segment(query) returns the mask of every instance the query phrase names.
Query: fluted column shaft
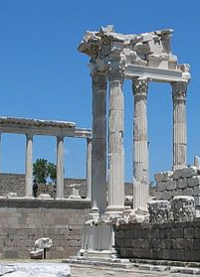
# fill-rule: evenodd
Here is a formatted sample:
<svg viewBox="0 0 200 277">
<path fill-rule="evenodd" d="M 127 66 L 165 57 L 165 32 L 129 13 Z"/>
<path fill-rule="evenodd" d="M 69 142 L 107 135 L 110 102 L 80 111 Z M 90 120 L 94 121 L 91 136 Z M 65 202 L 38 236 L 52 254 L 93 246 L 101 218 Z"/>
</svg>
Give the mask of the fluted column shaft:
<svg viewBox="0 0 200 277">
<path fill-rule="evenodd" d="M 0 173 L 2 173 L 2 133 L 0 133 Z"/>
<path fill-rule="evenodd" d="M 33 155 L 33 135 L 26 134 L 26 172 L 25 181 L 26 185 L 25 192 L 25 196 L 30 197 L 32 196 L 33 184 L 33 167 L 32 163 Z"/>
<path fill-rule="evenodd" d="M 87 139 L 87 149 L 86 166 L 86 172 L 87 188 L 87 198 L 90 199 L 91 199 L 91 177 L 92 161 L 92 139 L 88 138 Z"/>
<path fill-rule="evenodd" d="M 60 136 L 58 136 L 57 139 L 57 175 L 56 192 L 56 196 L 59 200 L 59 198 L 64 198 L 64 137 Z"/>
<path fill-rule="evenodd" d="M 136 211 L 139 208 L 146 211 L 149 192 L 149 181 L 148 158 L 148 146 L 147 123 L 147 101 L 148 87 L 148 83 L 147 79 L 143 78 L 138 78 L 133 80 L 133 87 L 132 85 L 134 97 L 134 111 L 133 134 L 133 207 Z"/>
<path fill-rule="evenodd" d="M 185 82 L 177 82 L 170 84 L 172 85 L 172 89 L 173 111 L 173 170 L 183 168 L 187 166 L 187 137 L 186 116 L 186 99 L 187 83 Z"/>
<path fill-rule="evenodd" d="M 95 72 L 92 75 L 92 117 L 93 115 L 92 122 L 92 189 L 91 193 L 92 195 L 92 213 L 97 215 L 104 213 L 106 206 L 106 98 L 107 78 L 105 74 L 102 74 Z"/>
<path fill-rule="evenodd" d="M 108 206 L 106 210 L 108 214 L 114 215 L 116 216 L 122 213 L 124 206 L 124 147 L 123 143 L 124 121 L 124 98 L 122 89 L 123 81 L 123 74 L 119 66 L 111 67 L 109 73 L 109 136 L 109 151 L 108 157 L 109 161 L 108 176 Z"/>
</svg>

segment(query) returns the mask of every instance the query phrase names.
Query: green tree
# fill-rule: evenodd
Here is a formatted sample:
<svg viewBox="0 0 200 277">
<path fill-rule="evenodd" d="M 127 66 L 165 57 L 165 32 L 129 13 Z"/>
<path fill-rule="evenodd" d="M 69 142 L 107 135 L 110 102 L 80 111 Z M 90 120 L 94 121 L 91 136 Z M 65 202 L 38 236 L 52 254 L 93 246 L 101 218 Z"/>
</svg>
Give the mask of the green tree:
<svg viewBox="0 0 200 277">
<path fill-rule="evenodd" d="M 49 175 L 48 168 L 48 161 L 45 159 L 37 159 L 35 163 L 33 165 L 33 174 L 35 179 L 37 183 L 41 183 L 46 184 L 48 175 Z"/>
<path fill-rule="evenodd" d="M 57 166 L 54 164 L 50 162 L 48 164 L 48 173 L 50 178 L 53 182 L 55 184 L 56 183 L 57 173 Z"/>
</svg>

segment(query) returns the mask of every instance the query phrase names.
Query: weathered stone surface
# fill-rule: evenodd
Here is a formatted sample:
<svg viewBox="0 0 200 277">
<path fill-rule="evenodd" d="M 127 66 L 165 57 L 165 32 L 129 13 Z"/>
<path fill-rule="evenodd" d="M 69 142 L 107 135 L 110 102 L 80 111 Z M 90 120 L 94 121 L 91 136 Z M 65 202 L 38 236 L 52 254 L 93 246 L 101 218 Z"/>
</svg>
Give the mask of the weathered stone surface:
<svg viewBox="0 0 200 277">
<path fill-rule="evenodd" d="M 173 179 L 176 180 L 182 177 L 182 170 L 180 169 L 176 170 L 173 172 Z"/>
<path fill-rule="evenodd" d="M 169 181 L 172 176 L 173 176 L 173 172 L 171 171 L 166 171 L 162 173 L 161 178 L 162 181 L 165 182 Z"/>
<path fill-rule="evenodd" d="M 172 194 L 171 191 L 164 191 L 162 194 L 162 199 L 166 200 L 170 200 L 172 198 Z"/>
<path fill-rule="evenodd" d="M 170 213 L 170 205 L 168 201 L 166 200 L 162 200 L 158 201 L 159 200 L 155 201 L 149 201 L 148 204 L 148 209 L 150 216 L 150 222 L 161 223 L 168 221 L 170 218 L 169 219 Z"/>
<path fill-rule="evenodd" d="M 161 192 L 165 191 L 167 187 L 167 183 L 165 182 L 161 182 L 157 183 L 156 189 Z"/>
<path fill-rule="evenodd" d="M 193 196 L 194 194 L 193 193 L 193 189 L 188 187 L 184 189 L 182 194 L 186 196 Z"/>
<path fill-rule="evenodd" d="M 171 207 L 173 215 L 173 219 L 176 221 L 186 221 L 193 220 L 195 217 L 194 198 L 190 196 L 178 196 L 174 197 L 171 203 Z"/>
<path fill-rule="evenodd" d="M 17 263 L 19 264 L 5 265 L 0 265 L 0 272 L 1 276 L 12 277 L 30 277 L 28 276 L 37 277 L 71 277 L 70 268 L 68 264 L 56 263 Z"/>
<path fill-rule="evenodd" d="M 188 184 L 187 183 L 187 178 L 181 179 L 183 178 L 181 178 L 177 180 L 177 188 L 180 189 L 186 188 Z"/>
<path fill-rule="evenodd" d="M 171 191 L 176 189 L 176 181 L 170 180 L 172 181 L 168 181 L 166 185 L 167 189 L 167 190 Z"/>
<path fill-rule="evenodd" d="M 193 188 L 193 192 L 194 196 L 199 196 L 200 194 L 200 186 L 196 186 Z"/>
<path fill-rule="evenodd" d="M 192 177 L 196 175 L 196 169 L 191 167 L 185 167 L 187 168 L 183 168 L 182 171 L 182 177 L 184 178 L 188 178 Z"/>
<path fill-rule="evenodd" d="M 193 176 L 193 177 L 188 179 L 188 185 L 189 187 L 193 187 L 199 185 L 200 185 L 200 176 Z"/>
</svg>

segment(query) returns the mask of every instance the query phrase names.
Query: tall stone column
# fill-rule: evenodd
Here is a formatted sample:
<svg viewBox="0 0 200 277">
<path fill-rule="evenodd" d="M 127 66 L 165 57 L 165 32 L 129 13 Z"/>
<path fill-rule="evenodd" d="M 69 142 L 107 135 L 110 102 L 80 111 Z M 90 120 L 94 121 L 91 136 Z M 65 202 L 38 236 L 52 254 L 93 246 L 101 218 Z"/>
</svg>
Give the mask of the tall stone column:
<svg viewBox="0 0 200 277">
<path fill-rule="evenodd" d="M 92 114 L 93 118 L 92 121 L 92 192 L 91 190 L 92 196 L 92 209 L 91 211 L 94 217 L 104 213 L 106 206 L 106 99 L 107 79 L 106 75 L 95 72 L 93 72 L 92 77 Z"/>
<path fill-rule="evenodd" d="M 186 111 L 186 99 L 187 83 L 185 82 L 175 82 L 170 85 L 172 85 L 172 89 L 173 111 L 173 170 L 183 168 L 187 166 L 187 144 Z"/>
<path fill-rule="evenodd" d="M 56 192 L 56 198 L 60 199 L 64 198 L 64 137 L 62 136 L 58 136 L 57 139 L 57 175 Z"/>
<path fill-rule="evenodd" d="M 148 159 L 148 147 L 147 124 L 147 101 L 148 87 L 148 83 L 147 79 L 143 78 L 138 78 L 133 80 L 132 84 L 134 99 L 134 112 L 133 135 L 133 208 L 136 212 L 139 209 L 145 211 L 147 210 L 147 203 L 149 195 L 149 182 Z"/>
<path fill-rule="evenodd" d="M 124 208 L 124 147 L 123 143 L 124 121 L 124 98 L 122 89 L 123 81 L 123 71 L 119 64 L 111 65 L 109 72 L 109 152 L 108 157 L 109 161 L 108 176 L 108 207 L 107 205 L 106 213 L 113 216 L 119 216 L 123 212 Z"/>
<path fill-rule="evenodd" d="M 32 197 L 33 178 L 33 167 L 32 163 L 33 155 L 33 135 L 27 134 L 26 137 L 26 169 L 25 184 L 26 182 L 25 195 L 27 197 Z"/>
<path fill-rule="evenodd" d="M 2 133 L 0 133 L 0 173 L 2 173 Z"/>
<path fill-rule="evenodd" d="M 91 199 L 91 177 L 92 161 L 92 139 L 88 138 L 87 139 L 87 155 L 86 160 L 87 158 L 86 163 L 86 172 L 87 188 L 87 199 Z"/>
</svg>

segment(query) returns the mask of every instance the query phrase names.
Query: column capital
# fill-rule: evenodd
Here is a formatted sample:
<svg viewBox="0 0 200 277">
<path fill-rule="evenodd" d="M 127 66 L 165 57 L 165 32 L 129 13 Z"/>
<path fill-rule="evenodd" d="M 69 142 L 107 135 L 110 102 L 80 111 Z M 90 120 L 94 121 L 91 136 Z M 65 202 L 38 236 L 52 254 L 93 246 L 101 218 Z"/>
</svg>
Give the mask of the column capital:
<svg viewBox="0 0 200 277">
<path fill-rule="evenodd" d="M 184 101 L 186 100 L 187 90 L 187 82 L 179 81 L 181 82 L 173 82 L 171 83 L 172 89 L 172 97 L 173 101 L 184 100 Z"/>
<path fill-rule="evenodd" d="M 132 84 L 133 94 L 136 95 L 147 96 L 148 90 L 148 82 L 147 78 L 135 78 L 133 79 L 132 80 Z"/>
<path fill-rule="evenodd" d="M 26 138 L 30 140 L 34 139 L 33 138 L 33 135 L 31 134 L 26 134 Z"/>
<path fill-rule="evenodd" d="M 116 60 L 118 61 L 109 61 L 108 64 L 108 77 L 109 81 L 120 81 L 122 84 L 124 80 L 124 78 L 125 65 L 123 61 L 124 60 L 118 60 L 120 61 Z"/>
<path fill-rule="evenodd" d="M 57 140 L 59 140 L 59 141 L 64 139 L 65 138 L 64 135 L 61 134 L 61 135 L 56 136 Z"/>
</svg>

